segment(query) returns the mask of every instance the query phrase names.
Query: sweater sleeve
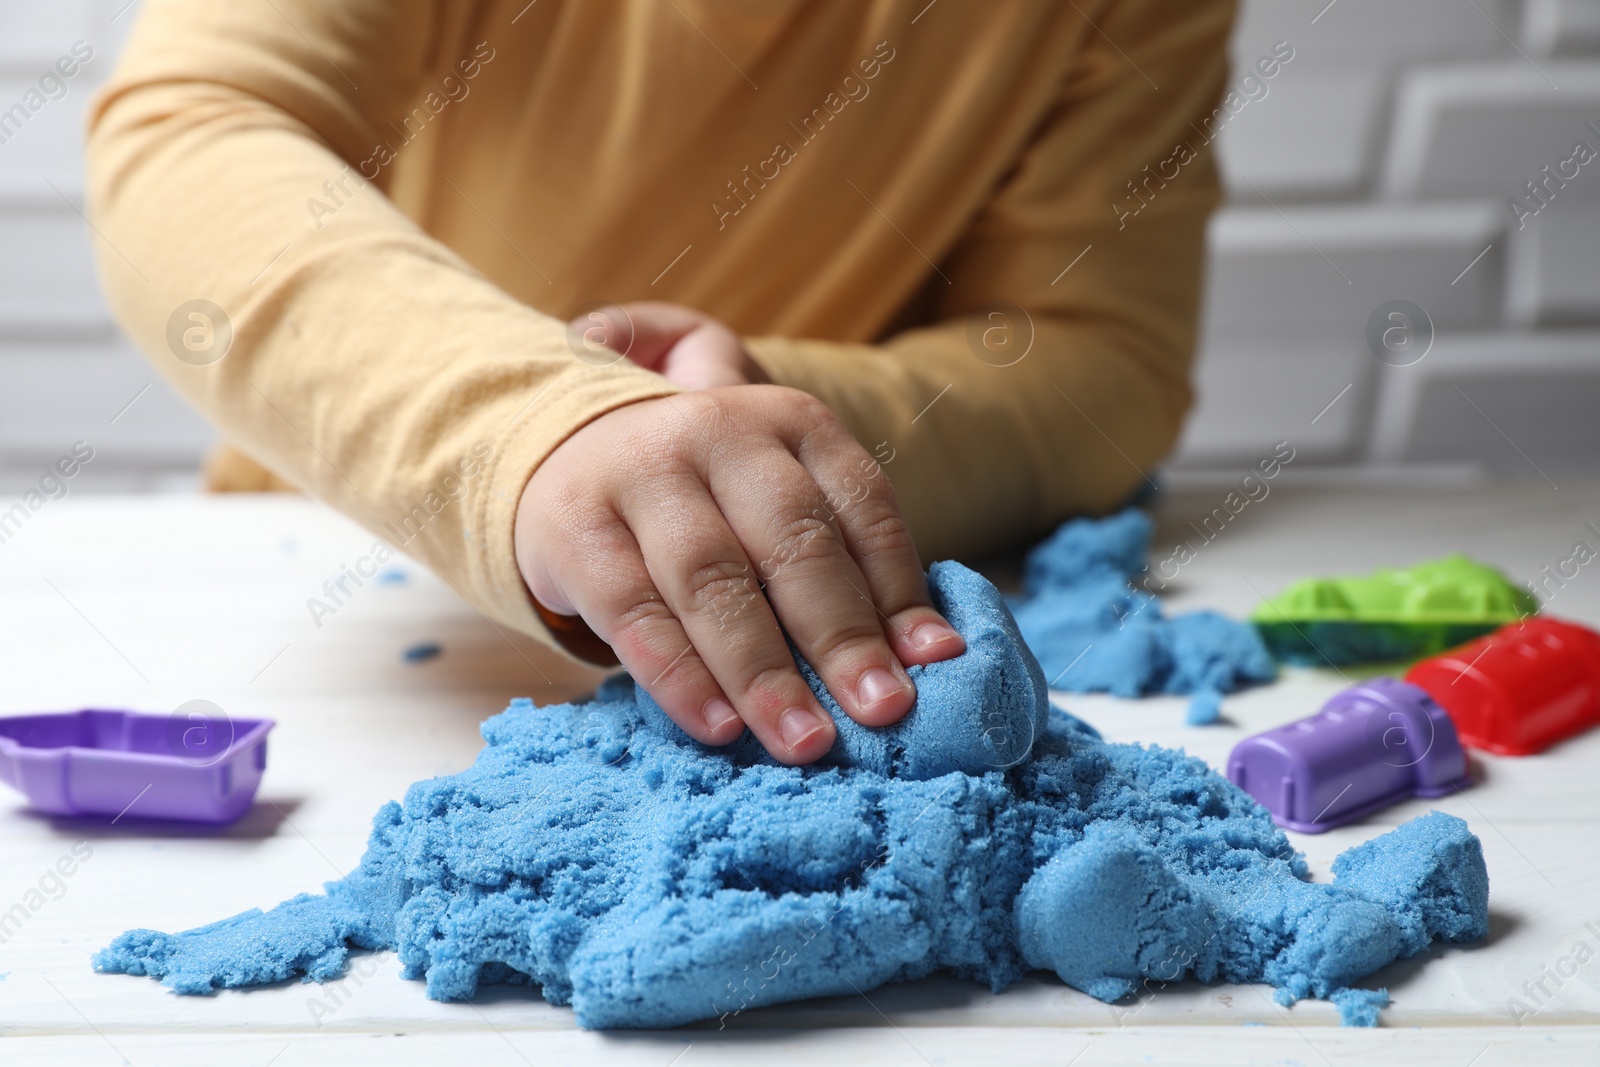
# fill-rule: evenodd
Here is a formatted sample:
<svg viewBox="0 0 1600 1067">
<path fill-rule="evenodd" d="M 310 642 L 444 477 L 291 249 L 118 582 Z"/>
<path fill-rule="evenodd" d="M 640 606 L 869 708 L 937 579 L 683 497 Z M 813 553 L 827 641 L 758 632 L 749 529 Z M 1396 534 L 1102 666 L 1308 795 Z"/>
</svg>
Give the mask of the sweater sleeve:
<svg viewBox="0 0 1600 1067">
<path fill-rule="evenodd" d="M 563 324 L 510 297 L 406 217 L 387 196 L 395 169 L 375 146 L 393 141 L 414 108 L 433 107 L 446 93 L 494 54 L 450 4 L 415 0 L 149 0 L 112 79 L 95 100 L 89 120 L 89 206 L 103 283 L 119 321 L 169 381 L 257 460 L 427 563 L 489 618 L 556 646 L 537 616 L 514 560 L 512 537 L 516 504 L 528 477 L 545 455 L 585 422 L 622 404 L 674 391 L 665 379 L 621 361 L 597 367 L 574 356 Z M 465 42 L 462 58 L 439 51 L 452 36 Z"/>
<path fill-rule="evenodd" d="M 1074 513 L 1105 511 L 1148 480 L 1148 470 L 1171 449 L 1192 399 L 1188 376 L 1195 341 L 1206 219 L 1220 197 L 1209 124 L 1227 73 L 1226 44 L 1234 10 L 1231 0 L 1171 5 L 1149 0 L 1081 6 L 1087 32 L 1054 104 L 1026 150 L 927 285 L 931 325 L 895 334 L 877 346 L 772 338 L 749 339 L 751 353 L 776 381 L 809 391 L 831 406 L 888 471 L 924 559 L 985 553 L 1024 544 Z"/>
</svg>

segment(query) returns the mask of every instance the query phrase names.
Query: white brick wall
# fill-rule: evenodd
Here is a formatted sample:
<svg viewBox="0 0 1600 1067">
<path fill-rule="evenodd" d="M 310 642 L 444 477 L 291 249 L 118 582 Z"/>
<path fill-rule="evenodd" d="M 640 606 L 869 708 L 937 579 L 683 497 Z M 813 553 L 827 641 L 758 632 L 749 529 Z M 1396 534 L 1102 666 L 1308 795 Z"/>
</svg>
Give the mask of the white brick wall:
<svg viewBox="0 0 1600 1067">
<path fill-rule="evenodd" d="M 1526 187 L 1569 159 L 1579 138 L 1599 150 L 1600 93 L 1600 0 L 1246 0 L 1232 50 L 1239 76 L 1284 40 L 1295 56 L 1230 123 L 1216 144 L 1231 201 L 1213 222 L 1198 382 L 1201 398 L 1174 465 L 1196 469 L 1250 459 L 1277 440 L 1292 439 L 1309 462 L 1357 464 L 1472 462 L 1511 477 L 1594 467 L 1600 459 L 1592 412 L 1600 399 L 1600 159 L 1533 202 Z M 167 484 L 193 470 L 214 433 L 167 390 L 112 325 L 94 279 L 89 234 L 82 220 L 81 118 L 92 89 L 106 76 L 137 9 L 137 0 L 0 0 L 0 108 L 10 107 L 77 40 L 96 50 L 62 99 L 51 101 L 0 147 L 0 411 L 0 491 L 81 437 L 98 448 L 92 476 L 103 486 Z M 1414 366 L 1394 367 L 1375 359 L 1365 335 L 1372 312 L 1394 298 L 1422 307 L 1440 334 L 1431 351 Z M 1539 211 L 1520 219 L 1508 202 L 1517 196 Z"/>
<path fill-rule="evenodd" d="M 1271 335 L 1288 344 L 1311 335 L 1343 332 L 1352 320 L 1362 328 L 1371 309 L 1397 295 L 1424 305 L 1439 326 L 1473 327 L 1497 324 L 1500 300 L 1499 261 L 1494 249 L 1463 276 L 1460 272 L 1491 243 L 1498 250 L 1503 229 L 1502 208 L 1490 201 L 1454 201 L 1411 205 L 1379 203 L 1289 205 L 1279 208 L 1238 205 L 1216 215 L 1210 228 L 1210 258 L 1204 331 L 1208 338 L 1223 339 Z"/>
<path fill-rule="evenodd" d="M 1560 204 L 1530 220 L 1525 228 L 1510 233 L 1510 271 L 1507 295 L 1507 321 L 1521 327 L 1565 326 L 1600 323 L 1600 211 Z"/>
<path fill-rule="evenodd" d="M 1485 64 L 1427 67 L 1410 71 L 1400 80 L 1394 104 L 1395 115 L 1386 155 L 1381 190 L 1392 198 L 1435 198 L 1514 195 L 1544 167 L 1567 158 L 1578 139 L 1600 147 L 1600 136 L 1587 123 L 1600 127 L 1600 65 L 1591 60 L 1514 60 Z M 1577 194 L 1600 195 L 1600 174 L 1584 170 L 1570 184 Z"/>
<path fill-rule="evenodd" d="M 1241 67 L 1285 40 L 1296 50 L 1265 96 L 1246 107 L 1218 141 L 1230 201 L 1212 224 L 1204 336 L 1196 373 L 1201 400 L 1183 438 L 1175 467 L 1205 468 L 1251 459 L 1280 439 L 1295 441 L 1314 460 L 1360 465 L 1475 464 L 1496 475 L 1535 478 L 1600 468 L 1600 433 L 1593 412 L 1600 401 L 1600 163 L 1573 160 L 1579 140 L 1600 153 L 1600 0 L 1246 0 L 1232 55 Z M 1368 339 L 1369 318 L 1391 300 L 1408 300 L 1422 309 L 1439 336 L 1418 362 L 1375 356 Z M 1347 383 L 1350 389 L 1324 414 L 1323 407 Z"/>
<path fill-rule="evenodd" d="M 83 219 L 82 132 L 85 108 L 93 91 L 107 76 L 138 6 L 123 0 L 0 0 L 0 109 L 10 109 L 77 42 L 86 42 L 94 54 L 65 84 L 66 94 L 50 100 L 24 120 L 0 129 L 8 138 L 0 143 L 0 383 L 0 491 L 9 494 L 34 481 L 42 469 L 81 438 L 95 449 L 95 459 L 76 480 L 77 488 L 144 488 L 192 484 L 202 450 L 215 434 L 168 389 L 113 325 L 95 277 L 90 232 Z"/>
<path fill-rule="evenodd" d="M 1526 48 L 1535 54 L 1600 53 L 1600 3 L 1595 0 L 1524 0 L 1522 36 Z"/>
<path fill-rule="evenodd" d="M 1483 464 L 1491 473 L 1509 477 L 1546 479 L 1556 486 L 1571 477 L 1593 479 L 1595 457 L 1600 454 L 1600 366 L 1600 330 L 1441 334 L 1426 359 L 1409 368 L 1379 366 L 1380 389 L 1371 447 L 1373 458 L 1388 463 L 1469 460 Z"/>
</svg>

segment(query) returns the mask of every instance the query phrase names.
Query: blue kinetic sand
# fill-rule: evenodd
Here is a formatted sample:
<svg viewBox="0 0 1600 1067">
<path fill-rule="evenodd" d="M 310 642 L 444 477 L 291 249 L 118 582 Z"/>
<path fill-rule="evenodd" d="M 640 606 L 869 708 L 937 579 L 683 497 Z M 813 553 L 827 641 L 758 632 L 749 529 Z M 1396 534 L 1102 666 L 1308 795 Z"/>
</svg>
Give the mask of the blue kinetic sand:
<svg viewBox="0 0 1600 1067">
<path fill-rule="evenodd" d="M 1078 519 L 1067 522 L 1030 552 L 1025 564 L 1023 600 L 1013 605 L 1023 638 L 1039 660 L 1051 688 L 1080 692 L 1106 691 L 1128 698 L 1160 694 L 1195 694 L 1186 720 L 1195 726 L 1216 722 L 1221 694 L 1275 678 L 1275 664 L 1254 627 L 1205 610 L 1164 619 L 1159 599 L 1129 584 L 1144 569 L 1153 525 L 1147 514 L 1131 508 L 1104 520 Z"/>
<path fill-rule="evenodd" d="M 914 670 L 919 702 L 900 725 L 872 732 L 855 727 L 809 676 L 841 729 L 825 765 L 784 768 L 747 740 L 717 751 L 690 740 L 624 677 L 606 685 L 593 701 L 542 708 L 520 699 L 482 727 L 487 746 L 468 771 L 418 783 L 378 812 L 367 852 L 356 872 L 314 894 L 178 934 L 131 930 L 94 957 L 97 970 L 153 976 L 182 994 L 306 977 L 338 979 L 352 949 L 397 949 L 406 977 L 425 978 L 428 997 L 458 1001 L 489 984 L 533 985 L 589 1028 L 670 1026 L 806 997 L 844 995 L 945 970 L 1000 991 L 1033 967 L 1107 1002 L 1191 974 L 1205 981 L 1270 982 L 1284 1004 L 1305 997 L 1333 998 L 1347 1021 L 1371 1024 L 1386 994 L 1351 987 L 1359 979 L 1438 940 L 1473 941 L 1486 933 L 1488 883 L 1479 843 L 1460 819 L 1434 812 L 1341 855 L 1333 884 L 1317 884 L 1265 810 L 1201 761 L 1170 750 L 1104 743 L 1086 724 L 1045 705 L 1043 680 L 996 589 L 966 568 L 943 562 L 929 575 L 936 603 L 966 637 L 969 651 L 954 660 Z"/>
</svg>

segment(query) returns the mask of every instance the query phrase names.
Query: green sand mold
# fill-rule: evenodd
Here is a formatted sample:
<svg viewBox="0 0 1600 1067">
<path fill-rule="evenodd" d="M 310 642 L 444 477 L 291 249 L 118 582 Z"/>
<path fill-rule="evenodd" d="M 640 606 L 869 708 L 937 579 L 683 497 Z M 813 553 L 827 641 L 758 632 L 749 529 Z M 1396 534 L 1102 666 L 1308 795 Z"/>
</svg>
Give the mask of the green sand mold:
<svg viewBox="0 0 1600 1067">
<path fill-rule="evenodd" d="M 1538 601 L 1527 591 L 1514 585 L 1502 572 L 1458 553 L 1405 568 L 1383 568 L 1364 576 L 1310 578 L 1296 582 L 1279 595 L 1261 603 L 1251 618 L 1275 660 L 1304 666 L 1334 666 L 1406 660 L 1432 655 L 1538 612 Z"/>
</svg>

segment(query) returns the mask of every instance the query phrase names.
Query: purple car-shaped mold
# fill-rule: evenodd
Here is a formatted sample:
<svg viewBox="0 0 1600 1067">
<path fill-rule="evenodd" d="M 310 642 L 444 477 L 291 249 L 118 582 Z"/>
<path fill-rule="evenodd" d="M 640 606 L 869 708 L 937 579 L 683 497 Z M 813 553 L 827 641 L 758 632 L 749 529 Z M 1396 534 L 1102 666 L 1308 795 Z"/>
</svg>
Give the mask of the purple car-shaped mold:
<svg viewBox="0 0 1600 1067">
<path fill-rule="evenodd" d="M 1337 693 L 1317 714 L 1247 738 L 1234 747 L 1227 764 L 1227 776 L 1269 810 L 1280 827 L 1316 834 L 1358 819 L 1413 796 L 1434 797 L 1471 784 L 1465 756 L 1450 716 L 1420 688 L 1391 678 L 1378 678 Z"/>
<path fill-rule="evenodd" d="M 266 719 L 235 720 L 203 701 L 168 715 L 98 709 L 0 718 L 0 780 L 22 792 L 36 811 L 57 815 L 154 818 L 213 824 L 231 823 L 250 809 L 266 763 L 266 736 L 275 723 Z"/>
</svg>

